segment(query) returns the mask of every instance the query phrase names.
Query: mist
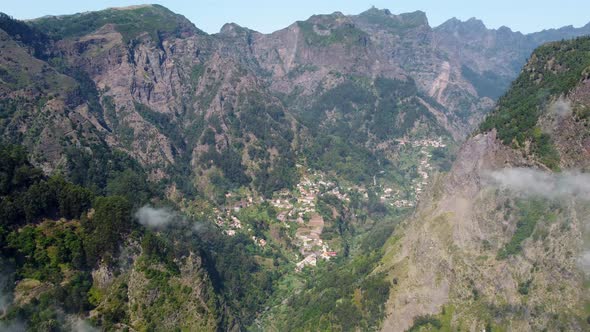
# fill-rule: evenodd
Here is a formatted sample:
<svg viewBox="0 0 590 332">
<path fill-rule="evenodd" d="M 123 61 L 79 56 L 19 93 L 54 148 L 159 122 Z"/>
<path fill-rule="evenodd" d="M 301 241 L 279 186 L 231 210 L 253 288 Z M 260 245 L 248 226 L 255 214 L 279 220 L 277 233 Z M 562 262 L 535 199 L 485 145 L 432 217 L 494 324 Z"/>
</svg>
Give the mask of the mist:
<svg viewBox="0 0 590 332">
<path fill-rule="evenodd" d="M 561 173 L 555 173 L 526 168 L 507 168 L 502 170 L 492 171 L 486 174 L 488 180 L 493 184 L 522 194 L 526 196 L 538 196 L 550 199 L 575 198 L 585 200 L 590 200 L 590 174 L 582 173 L 575 171 L 568 171 Z"/>
<path fill-rule="evenodd" d="M 73 322 L 72 326 L 72 330 L 75 332 L 99 332 L 99 329 L 96 328 L 91 325 L 86 321 L 82 319 L 78 318 Z"/>
<path fill-rule="evenodd" d="M 21 322 L 0 322 L 0 331 L 7 332 L 25 332 L 26 330 L 26 325 Z"/>
<path fill-rule="evenodd" d="M 575 171 L 568 171 L 561 173 L 556 173 L 548 172 L 526 168 L 509 168 L 490 172 L 486 174 L 487 180 L 493 184 L 512 191 L 517 192 L 525 196 L 541 197 L 553 200 L 562 199 L 575 199 L 585 201 L 590 200 L 590 174 L 582 173 Z M 590 276 L 590 245 L 588 241 L 584 241 L 584 247 L 577 259 L 577 265 L 584 272 L 586 276 Z M 587 234 L 590 229 L 590 222 L 588 217 L 578 215 L 582 224 L 582 232 Z"/>
<path fill-rule="evenodd" d="M 12 276 L 13 272 L 12 268 L 2 259 L 0 259 L 0 317 L 4 316 L 8 308 L 12 302 L 13 296 L 11 290 L 11 284 L 13 280 Z"/>
<path fill-rule="evenodd" d="M 156 229 L 160 229 L 164 228 L 174 221 L 177 215 L 176 213 L 171 210 L 167 208 L 154 208 L 150 206 L 146 205 L 139 209 L 135 214 L 135 216 L 139 223 L 149 228 Z"/>
<path fill-rule="evenodd" d="M 572 110 L 571 103 L 568 101 L 562 98 L 561 98 L 556 101 L 550 106 L 550 112 L 560 117 L 564 117 L 568 116 L 572 114 Z"/>
<path fill-rule="evenodd" d="M 590 250 L 585 250 L 578 259 L 578 265 L 583 271 L 586 275 L 590 275 Z"/>
<path fill-rule="evenodd" d="M 13 296 L 11 289 L 14 282 L 14 277 L 13 273 L 14 271 L 11 266 L 6 263 L 7 262 L 0 258 L 0 318 L 4 317 L 10 305 L 12 304 Z M 26 329 L 26 325 L 19 321 L 0 321 L 0 331 L 13 332 L 24 332 Z"/>
</svg>

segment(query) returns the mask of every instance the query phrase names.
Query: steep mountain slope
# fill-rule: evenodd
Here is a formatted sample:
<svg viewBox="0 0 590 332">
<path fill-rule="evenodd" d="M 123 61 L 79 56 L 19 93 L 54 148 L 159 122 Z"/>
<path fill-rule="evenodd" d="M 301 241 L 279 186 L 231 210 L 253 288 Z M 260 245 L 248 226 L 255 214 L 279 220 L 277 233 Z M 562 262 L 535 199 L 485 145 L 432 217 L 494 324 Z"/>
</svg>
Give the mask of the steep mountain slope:
<svg viewBox="0 0 590 332">
<path fill-rule="evenodd" d="M 587 306 L 590 297 L 584 272 L 586 256 L 584 242 L 587 237 L 590 182 L 586 173 L 590 168 L 589 127 L 587 114 L 590 83 L 588 79 L 590 38 L 582 38 L 571 41 L 548 44 L 537 49 L 507 94 L 501 99 L 497 108 L 482 125 L 482 131 L 468 140 L 462 147 L 450 172 L 438 177 L 428 198 L 422 201 L 417 211 L 387 243 L 381 265 L 375 272 L 386 273 L 392 283 L 383 330 L 429 329 L 454 330 L 561 330 L 582 331 L 588 329 Z M 548 169 L 563 169 L 562 173 L 552 173 Z"/>
<path fill-rule="evenodd" d="M 433 173 L 450 167 L 454 149 L 489 110 L 535 46 L 546 39 L 579 35 L 587 30 L 568 28 L 524 37 L 507 29 L 489 30 L 478 21 L 453 21 L 433 30 L 422 12 L 397 15 L 376 8 L 356 16 L 318 15 L 267 36 L 230 23 L 218 34 L 206 35 L 183 17 L 157 5 L 145 5 L 21 22 L 0 15 L 0 134 L 3 141 L 26 146 L 32 164 L 41 167 L 46 175 L 63 174 L 73 185 L 58 177 L 46 177 L 27 163 L 24 151 L 2 153 L 4 160 L 20 159 L 14 169 L 1 171 L 3 187 L 23 181 L 22 188 L 0 193 L 2 254 L 15 269 L 15 304 L 0 319 L 25 319 L 30 328 L 62 326 L 81 316 L 106 329 L 170 330 L 173 326 L 201 330 L 279 329 L 310 330 L 318 321 L 327 329 L 375 329 L 400 292 L 394 287 L 388 293 L 392 250 L 385 257 L 380 249 L 398 222 L 424 194 Z M 526 74 L 514 86 L 524 84 L 528 92 L 508 94 L 502 101 L 503 109 L 488 118 L 482 129 L 496 132 L 479 143 L 468 143 L 457 164 L 469 169 L 483 145 L 498 146 L 510 163 L 551 168 L 585 166 L 587 139 L 579 122 L 526 115 L 528 110 L 572 89 L 587 60 L 575 51 L 571 57 L 549 61 L 539 53 L 531 60 L 532 76 L 541 86 L 539 94 Z M 573 260 L 574 246 L 543 262 L 556 274 L 569 272 L 552 268 Z M 167 209 L 149 210 L 154 219 L 143 220 L 135 213 L 147 204 L 173 206 L 183 212 L 173 213 Z M 450 177 L 470 188 L 471 173 L 454 170 Z M 558 220 L 567 213 L 574 220 L 585 213 L 576 206 L 555 212 Z M 565 89 L 548 84 L 546 68 L 565 81 Z M 535 208 L 515 198 L 506 203 L 516 211 Z M 419 246 L 428 237 L 407 236 L 404 247 Z M 574 328 L 578 299 L 563 321 Z M 493 134 L 521 149 L 515 152 L 495 141 Z M 402 323 L 409 326 L 416 313 L 410 306 Z M 568 100 L 561 100 L 553 108 L 560 114 L 567 110 Z M 523 95 L 532 96 L 521 108 L 511 106 Z M 511 119 L 525 118 L 524 127 L 513 128 Z M 321 299 L 338 305 L 306 306 Z M 468 224 L 464 242 L 474 241 Z M 408 235 L 420 222 L 404 225 Z M 523 292 L 535 282 L 522 279 Z M 454 298 L 443 290 L 436 299 Z M 457 280 L 441 274 L 448 286 Z M 574 80 L 559 73 L 576 71 Z M 542 316 L 532 328 L 543 325 L 547 316 Z M 505 220 L 513 226 L 517 212 Z M 412 268 L 436 271 L 416 263 Z M 463 187 L 449 184 L 448 193 Z M 390 306 L 382 306 L 391 292 Z M 556 296 L 556 303 L 563 303 L 565 296 Z M 82 261 L 72 251 L 85 253 Z M 562 290 L 573 290 L 574 280 Z M 404 283 L 403 275 L 390 280 Z M 588 112 L 579 107 L 579 118 Z M 483 165 L 488 154 L 481 152 Z"/>
<path fill-rule="evenodd" d="M 377 162 L 353 176 L 358 179 L 371 179 L 385 162 L 396 165 L 399 157 L 398 141 L 441 136 L 461 140 L 491 107 L 534 46 L 550 37 L 579 35 L 586 30 L 569 28 L 526 37 L 507 29 L 487 30 L 481 22 L 452 20 L 435 29 L 431 29 L 423 12 L 398 15 L 374 8 L 354 17 L 338 14 L 315 16 L 267 36 L 229 23 L 219 34 L 207 36 L 183 17 L 157 5 L 146 5 L 65 16 L 40 18 L 25 24 L 3 17 L 5 33 L 2 45 L 10 56 L 4 57 L 3 103 L 7 104 L 2 123 L 3 136 L 15 143 L 24 143 L 35 152 L 35 162 L 48 171 L 61 170 L 72 172 L 73 147 L 84 147 L 92 151 L 94 146 L 124 152 L 148 171 L 152 180 L 160 181 L 173 192 L 192 193 L 195 187 L 209 196 L 222 196 L 228 189 L 248 185 L 266 195 L 295 183 L 294 166 L 296 161 L 331 170 L 340 176 L 349 177 L 347 170 L 339 169 L 323 149 L 309 148 L 311 142 L 324 140 L 335 146 L 352 145 L 356 155 Z M 44 79 L 33 82 L 37 92 L 24 90 L 25 84 L 38 76 Z M 510 67 L 503 66 L 507 59 L 514 62 Z M 51 124 L 40 129 L 35 123 Z"/>
<path fill-rule="evenodd" d="M 183 18 L 159 6 L 142 6 L 70 16 L 42 18 L 33 22 L 33 26 L 49 33 L 50 37 L 44 36 L 53 52 L 43 65 L 65 79 L 69 79 L 78 99 L 61 94 L 71 104 L 61 105 L 57 112 L 68 110 L 68 118 L 54 116 L 56 125 L 65 126 L 75 117 L 81 124 L 65 131 L 73 137 L 93 135 L 94 140 L 63 142 L 62 148 L 50 156 L 40 154 L 39 158 L 46 161 L 47 170 L 64 168 L 64 147 L 75 145 L 91 148 L 95 144 L 108 145 L 108 149 L 122 151 L 129 155 L 148 171 L 152 180 L 163 180 L 167 183 L 181 183 L 186 192 L 191 192 L 195 186 L 205 190 L 206 183 L 191 182 L 197 173 L 209 172 L 213 178 L 218 172 L 228 184 L 220 188 L 221 194 L 230 187 L 248 184 L 256 173 L 265 174 L 294 167 L 293 156 L 290 145 L 294 134 L 280 102 L 264 90 L 256 76 L 241 67 L 238 60 L 221 56 L 222 45 L 213 38 L 205 35 Z M 10 130 L 5 136 L 16 143 L 34 137 L 37 141 L 28 142 L 31 148 L 50 144 L 49 140 L 35 135 L 28 128 L 18 127 L 18 118 L 7 112 L 3 126 Z M 260 175 L 257 187 L 262 191 L 279 189 L 291 180 L 273 178 L 267 181 Z M 246 159 L 248 148 L 275 151 L 271 156 L 263 158 L 264 163 Z M 6 93 L 5 102 L 21 107 L 20 102 L 13 100 L 20 93 L 19 86 L 15 86 Z M 22 53 L 26 51 L 26 45 L 8 40 L 5 47 Z M 51 89 L 66 89 L 66 84 L 46 85 Z M 23 133 L 20 137 L 11 133 L 18 130 Z M 13 71 L 17 66 L 7 66 L 7 70 Z M 43 60 L 29 57 L 33 63 Z M 38 107 L 46 106 L 43 98 Z M 7 26 L 13 22 L 6 18 Z M 27 112 L 34 113 L 30 107 Z"/>
</svg>

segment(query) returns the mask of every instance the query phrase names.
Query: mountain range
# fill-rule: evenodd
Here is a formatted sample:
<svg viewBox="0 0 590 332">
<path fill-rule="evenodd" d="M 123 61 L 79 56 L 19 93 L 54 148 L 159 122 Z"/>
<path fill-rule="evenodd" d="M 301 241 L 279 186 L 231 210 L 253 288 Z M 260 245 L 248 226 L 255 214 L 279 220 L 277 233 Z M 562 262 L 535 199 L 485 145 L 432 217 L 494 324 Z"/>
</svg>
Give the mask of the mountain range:
<svg viewBox="0 0 590 332">
<path fill-rule="evenodd" d="M 32 330 L 73 329 L 90 324 L 106 330 L 341 330 L 586 330 L 589 300 L 583 258 L 586 232 L 590 143 L 588 128 L 588 39 L 590 24 L 523 34 L 504 27 L 489 30 L 480 20 L 451 20 L 432 28 L 424 12 L 400 14 L 373 8 L 357 15 L 316 15 L 268 35 L 228 23 L 216 35 L 203 32 L 185 18 L 159 5 L 144 5 L 22 21 L 0 14 L 0 135 L 2 139 L 0 195 L 2 254 L 9 295 L 0 297 L 0 319 Z"/>
</svg>

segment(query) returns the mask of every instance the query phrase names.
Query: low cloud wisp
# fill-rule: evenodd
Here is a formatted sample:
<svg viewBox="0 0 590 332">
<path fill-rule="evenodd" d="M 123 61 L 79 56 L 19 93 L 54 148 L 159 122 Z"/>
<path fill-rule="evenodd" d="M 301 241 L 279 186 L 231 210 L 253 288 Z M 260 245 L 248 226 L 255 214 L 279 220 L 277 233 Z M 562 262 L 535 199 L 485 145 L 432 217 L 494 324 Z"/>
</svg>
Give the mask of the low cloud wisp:
<svg viewBox="0 0 590 332">
<path fill-rule="evenodd" d="M 573 171 L 568 171 L 561 173 L 546 172 L 527 168 L 508 168 L 487 173 L 486 178 L 493 184 L 519 193 L 526 196 L 541 197 L 552 200 L 563 199 L 575 199 L 585 201 L 590 201 L 590 174 Z M 584 248 L 578 257 L 577 262 L 579 268 L 588 276 L 590 276 L 590 245 L 588 241 L 584 241 Z M 590 221 L 588 216 L 578 214 L 584 233 L 588 233 L 590 226 Z"/>
<path fill-rule="evenodd" d="M 156 229 L 163 229 L 175 220 L 177 216 L 177 214 L 167 208 L 154 208 L 150 206 L 146 205 L 139 209 L 135 214 L 135 216 L 139 223 L 149 228 Z"/>
<path fill-rule="evenodd" d="M 490 172 L 486 175 L 492 183 L 501 187 L 515 191 L 527 196 L 539 196 L 550 199 L 573 198 L 586 200 L 590 200 L 590 174 L 582 173 L 574 171 L 569 171 L 561 173 L 544 172 L 544 171 L 526 168 L 509 168 Z"/>
<path fill-rule="evenodd" d="M 561 98 L 556 101 L 550 106 L 550 111 L 554 114 L 560 117 L 566 117 L 572 114 L 572 110 L 571 103 L 568 101 L 562 98 Z"/>
</svg>

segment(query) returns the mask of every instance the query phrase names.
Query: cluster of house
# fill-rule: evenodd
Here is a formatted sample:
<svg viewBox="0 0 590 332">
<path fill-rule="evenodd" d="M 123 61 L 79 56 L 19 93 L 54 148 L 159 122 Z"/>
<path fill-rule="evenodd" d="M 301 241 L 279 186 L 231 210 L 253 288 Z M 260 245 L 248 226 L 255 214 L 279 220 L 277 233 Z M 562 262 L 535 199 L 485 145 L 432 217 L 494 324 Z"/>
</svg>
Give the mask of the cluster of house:
<svg viewBox="0 0 590 332">
<path fill-rule="evenodd" d="M 344 201 L 350 201 L 349 197 L 335 183 L 324 180 L 324 174 L 308 170 L 296 187 L 294 191 L 284 190 L 275 194 L 274 198 L 267 201 L 277 209 L 277 220 L 283 223 L 286 227 L 290 228 L 292 223 L 296 223 L 298 229 L 295 235 L 295 242 L 303 259 L 297 263 L 296 271 L 300 271 L 305 266 L 316 266 L 318 259 L 329 259 L 336 256 L 336 252 L 331 250 L 321 238 L 323 227 L 323 219 L 316 211 L 317 198 L 322 195 L 330 194 Z M 264 198 L 256 198 L 248 194 L 238 197 L 233 193 L 226 193 L 226 199 L 228 203 L 226 208 L 222 210 L 215 208 L 216 223 L 227 236 L 234 236 L 244 228 L 243 224 L 235 214 L 244 208 L 265 202 Z M 267 240 L 255 236 L 251 236 L 253 242 L 260 247 L 266 247 Z"/>
<path fill-rule="evenodd" d="M 398 208 L 413 207 L 416 205 L 415 201 L 410 199 L 404 199 L 400 198 L 401 194 L 399 190 L 395 190 L 395 191 L 391 188 L 386 187 L 380 197 L 381 202 L 388 203 L 392 206 L 394 206 Z"/>
<path fill-rule="evenodd" d="M 443 141 L 442 137 L 438 137 L 437 139 L 425 139 L 413 141 L 412 140 L 411 144 L 416 147 L 428 147 L 443 148 L 447 145 L 443 143 Z"/>
<path fill-rule="evenodd" d="M 221 227 L 225 227 L 224 233 L 229 236 L 233 236 L 235 235 L 237 230 L 242 229 L 242 225 L 240 220 L 236 217 L 232 215 L 230 217 L 231 222 L 228 222 L 220 216 L 218 214 L 217 225 Z"/>
<path fill-rule="evenodd" d="M 265 239 L 259 238 L 255 237 L 257 236 L 253 236 L 251 237 L 255 244 L 256 244 L 261 247 L 265 247 L 267 243 Z"/>
<path fill-rule="evenodd" d="M 292 221 L 296 221 L 302 224 L 304 216 L 308 216 L 315 212 L 317 197 L 327 194 L 333 195 L 343 201 L 351 201 L 346 193 L 342 193 L 340 188 L 335 183 L 324 180 L 324 175 L 318 172 L 314 172 L 309 176 L 304 176 L 300 182 L 296 185 L 297 191 L 295 197 L 288 191 L 283 191 L 277 194 L 277 198 L 271 200 L 271 204 L 280 211 L 277 217 L 281 222 Z"/>
<path fill-rule="evenodd" d="M 427 149 L 427 147 L 432 147 L 439 148 L 446 147 L 441 138 L 437 140 L 432 140 L 434 139 L 420 141 L 421 150 L 420 151 L 421 158 L 419 162 L 417 172 L 419 177 L 413 180 L 414 185 L 413 185 L 415 193 L 416 199 L 422 194 L 428 183 L 429 173 L 433 171 L 430 162 L 432 155 Z"/>
<path fill-rule="evenodd" d="M 308 253 L 304 256 L 303 260 L 299 261 L 296 265 L 295 271 L 300 272 L 304 267 L 308 266 L 315 267 L 317 264 L 318 259 L 328 260 L 332 258 L 337 256 L 337 252 L 329 250 L 329 248 L 324 244 L 321 251 L 313 251 Z"/>
<path fill-rule="evenodd" d="M 432 170 L 431 164 L 430 166 L 429 161 L 432 155 L 423 149 L 420 152 L 422 157 L 419 163 L 417 172 L 419 177 L 413 180 L 414 185 L 415 195 L 418 198 L 422 193 L 424 189 L 428 183 L 429 174 L 428 172 Z"/>
<path fill-rule="evenodd" d="M 340 190 L 340 187 L 336 186 L 335 185 L 332 189 L 321 195 L 328 194 L 332 195 L 334 196 L 340 200 L 343 201 L 349 202 L 351 200 L 350 199 L 346 193 L 342 193 Z M 351 189 L 353 188 L 349 188 L 349 191 L 353 190 Z M 365 193 L 366 195 L 366 190 Z"/>
<path fill-rule="evenodd" d="M 431 147 L 438 148 L 443 148 L 447 146 L 443 141 L 442 136 L 435 139 L 426 139 L 411 141 L 401 139 L 395 140 L 401 145 L 409 144 L 415 147 L 421 147 L 420 152 L 421 158 L 418 164 L 418 170 L 417 168 L 418 177 L 412 181 L 412 188 L 415 199 L 401 199 L 399 190 L 395 191 L 391 188 L 384 188 L 383 192 L 380 197 L 381 201 L 389 204 L 398 208 L 411 207 L 415 206 L 417 200 L 426 188 L 432 167 L 430 163 L 432 155 L 427 148 Z"/>
<path fill-rule="evenodd" d="M 310 177 L 305 176 L 297 186 L 299 194 L 297 198 L 298 207 L 286 215 L 293 215 L 297 217 L 297 222 L 300 224 L 295 236 L 303 259 L 296 264 L 295 271 L 300 271 L 306 266 L 316 266 L 318 259 L 329 259 L 335 256 L 335 252 L 331 251 L 321 238 L 321 234 L 324 226 L 324 219 L 315 211 L 317 197 L 328 193 L 338 195 L 337 197 L 343 200 L 347 198 L 341 194 L 338 186 L 332 182 L 324 180 L 324 175 L 315 171 Z M 309 217 L 309 221 L 305 225 L 304 216 Z"/>
</svg>

